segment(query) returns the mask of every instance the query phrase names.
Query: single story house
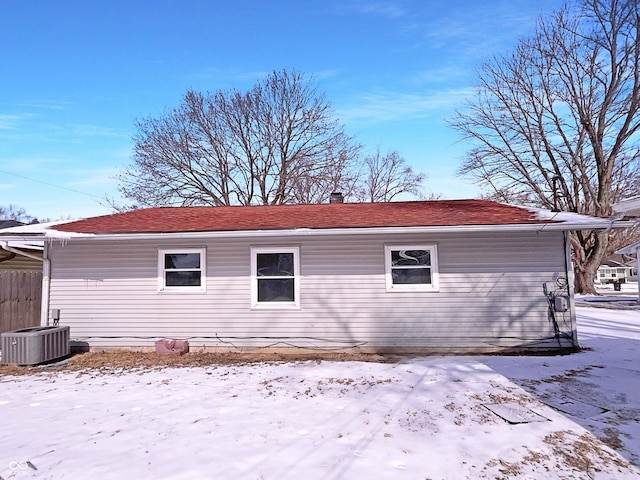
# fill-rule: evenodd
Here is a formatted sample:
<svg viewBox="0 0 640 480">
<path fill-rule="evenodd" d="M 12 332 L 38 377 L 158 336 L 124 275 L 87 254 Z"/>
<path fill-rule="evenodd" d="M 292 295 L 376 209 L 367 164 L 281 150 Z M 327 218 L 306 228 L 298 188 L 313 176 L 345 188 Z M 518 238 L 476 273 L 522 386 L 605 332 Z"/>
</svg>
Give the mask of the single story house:
<svg viewBox="0 0 640 480">
<path fill-rule="evenodd" d="M 577 347 L 569 230 L 621 227 L 609 219 L 512 206 L 483 200 L 455 200 L 378 203 L 334 203 L 306 205 L 150 208 L 75 221 L 11 228 L 5 241 L 44 241 L 43 325 L 55 320 L 70 327 L 73 342 L 94 349 L 131 347 L 138 349 L 152 348 L 156 339 L 188 339 L 192 348 L 305 348 L 327 350 L 352 348 L 368 352 L 475 353 L 479 352 L 571 350 Z"/>
<path fill-rule="evenodd" d="M 637 270 L 633 267 L 610 259 L 604 261 L 599 267 L 596 274 L 596 283 L 602 284 L 625 283 L 633 278 L 637 278 Z"/>
<path fill-rule="evenodd" d="M 635 220 L 636 222 L 640 221 L 640 196 L 636 196 L 621 201 L 614 205 L 613 206 L 614 212 L 619 216 L 617 218 Z M 631 257 L 635 256 L 635 268 L 636 282 L 639 270 L 640 272 L 640 242 L 636 242 L 621 249 L 616 252 L 618 254 Z M 638 296 L 640 302 L 640 282 L 638 282 Z"/>
</svg>

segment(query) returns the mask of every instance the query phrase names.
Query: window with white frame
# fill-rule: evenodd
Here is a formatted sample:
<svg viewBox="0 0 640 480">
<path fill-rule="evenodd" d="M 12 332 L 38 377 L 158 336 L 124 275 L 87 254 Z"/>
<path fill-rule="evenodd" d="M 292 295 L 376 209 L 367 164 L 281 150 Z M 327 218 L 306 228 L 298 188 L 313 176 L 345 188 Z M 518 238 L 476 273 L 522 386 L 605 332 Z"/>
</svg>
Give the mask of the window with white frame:
<svg viewBox="0 0 640 480">
<path fill-rule="evenodd" d="M 436 245 L 385 245 L 386 291 L 437 291 L 439 287 L 438 278 L 437 250 Z"/>
<path fill-rule="evenodd" d="M 159 272 L 159 290 L 164 291 L 204 291 L 206 286 L 205 284 L 206 274 L 205 269 L 206 257 L 204 248 L 198 248 L 194 249 L 163 249 L 159 250 L 158 268 Z"/>
<path fill-rule="evenodd" d="M 298 308 L 300 286 L 299 247 L 252 247 L 251 252 L 251 301 L 252 307 L 267 308 Z"/>
</svg>

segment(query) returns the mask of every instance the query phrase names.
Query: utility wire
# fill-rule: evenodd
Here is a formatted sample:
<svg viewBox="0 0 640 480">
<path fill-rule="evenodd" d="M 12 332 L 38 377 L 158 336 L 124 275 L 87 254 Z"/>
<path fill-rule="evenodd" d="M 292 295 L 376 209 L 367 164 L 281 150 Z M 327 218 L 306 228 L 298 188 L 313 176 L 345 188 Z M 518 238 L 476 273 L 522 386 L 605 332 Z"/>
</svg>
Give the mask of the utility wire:
<svg viewBox="0 0 640 480">
<path fill-rule="evenodd" d="M 2 173 L 31 181 L 56 188 L 69 191 L 75 193 L 87 196 L 104 202 L 104 198 L 85 192 L 66 187 L 36 179 L 22 175 L 13 173 L 12 172 L 8 172 L 4 170 L 0 170 L 0 173 Z"/>
</svg>

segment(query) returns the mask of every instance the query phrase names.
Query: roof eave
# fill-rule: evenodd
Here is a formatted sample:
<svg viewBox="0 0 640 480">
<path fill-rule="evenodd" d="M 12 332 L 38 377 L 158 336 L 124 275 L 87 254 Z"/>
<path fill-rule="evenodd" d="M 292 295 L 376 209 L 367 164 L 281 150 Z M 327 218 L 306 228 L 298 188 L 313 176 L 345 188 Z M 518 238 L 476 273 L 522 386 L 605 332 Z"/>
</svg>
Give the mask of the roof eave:
<svg viewBox="0 0 640 480">
<path fill-rule="evenodd" d="M 529 224 L 489 225 L 427 226 L 407 227 L 380 227 L 319 229 L 305 228 L 266 230 L 221 231 L 179 232 L 129 233 L 98 233 L 94 234 L 61 232 L 54 230 L 32 235 L 8 236 L 3 239 L 13 241 L 32 241 L 36 239 L 49 240 L 57 239 L 66 241 L 81 240 L 139 240 L 165 238 L 231 238 L 297 236 L 359 235 L 425 233 L 452 233 L 497 232 L 548 231 L 601 230 L 611 228 L 625 228 L 633 225 L 633 222 L 601 220 L 590 222 L 569 223 L 565 222 L 557 222 Z"/>
<path fill-rule="evenodd" d="M 636 196 L 626 199 L 622 200 L 613 205 L 614 212 L 627 215 L 628 216 L 636 217 L 640 216 L 640 196 Z"/>
<path fill-rule="evenodd" d="M 620 254 L 633 255 L 638 253 L 640 250 L 640 242 L 636 242 L 636 243 L 626 246 L 620 249 L 613 253 Z"/>
</svg>

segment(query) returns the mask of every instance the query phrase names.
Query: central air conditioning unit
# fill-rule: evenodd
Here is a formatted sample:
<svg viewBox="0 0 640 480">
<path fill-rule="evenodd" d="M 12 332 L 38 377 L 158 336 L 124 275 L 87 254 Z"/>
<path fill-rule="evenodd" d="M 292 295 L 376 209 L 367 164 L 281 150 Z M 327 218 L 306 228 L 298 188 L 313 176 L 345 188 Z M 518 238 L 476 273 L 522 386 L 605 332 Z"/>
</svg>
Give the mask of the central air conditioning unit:
<svg viewBox="0 0 640 480">
<path fill-rule="evenodd" d="M 50 361 L 69 355 L 70 351 L 70 326 L 45 326 L 26 328 L 0 334 L 0 344 L 2 351 L 2 358 L 0 363 L 5 364 L 33 365 Z"/>
</svg>

